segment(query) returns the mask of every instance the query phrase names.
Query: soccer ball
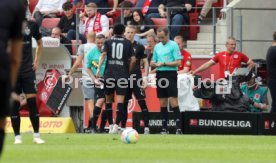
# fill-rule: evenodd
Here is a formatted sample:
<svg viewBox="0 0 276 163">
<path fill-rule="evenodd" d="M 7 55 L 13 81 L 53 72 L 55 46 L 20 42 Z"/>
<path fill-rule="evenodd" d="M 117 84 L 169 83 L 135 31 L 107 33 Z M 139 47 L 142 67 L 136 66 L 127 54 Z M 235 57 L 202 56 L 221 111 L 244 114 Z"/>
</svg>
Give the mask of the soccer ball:
<svg viewBox="0 0 276 163">
<path fill-rule="evenodd" d="M 123 131 L 121 135 L 121 138 L 122 142 L 126 143 L 127 144 L 134 144 L 138 142 L 139 136 L 138 132 L 134 129 L 127 129 Z"/>
</svg>

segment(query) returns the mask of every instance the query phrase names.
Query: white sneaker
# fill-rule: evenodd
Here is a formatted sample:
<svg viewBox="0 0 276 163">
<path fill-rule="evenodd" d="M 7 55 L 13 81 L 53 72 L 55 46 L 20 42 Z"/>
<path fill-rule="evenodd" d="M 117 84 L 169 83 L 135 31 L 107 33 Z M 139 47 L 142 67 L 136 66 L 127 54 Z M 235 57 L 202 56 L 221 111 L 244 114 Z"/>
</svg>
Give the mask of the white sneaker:
<svg viewBox="0 0 276 163">
<path fill-rule="evenodd" d="M 33 142 L 36 144 L 44 144 L 46 142 L 44 140 L 39 137 L 35 137 L 34 139 L 33 137 Z"/>
<path fill-rule="evenodd" d="M 118 134 L 119 132 L 119 128 L 117 124 L 114 124 L 113 127 L 112 134 Z"/>
<path fill-rule="evenodd" d="M 113 125 L 109 125 L 109 134 L 112 134 L 113 130 Z"/>
<path fill-rule="evenodd" d="M 21 135 L 17 135 L 16 137 L 15 135 L 15 139 L 14 144 L 22 144 L 23 142 L 22 143 L 22 139 Z"/>
<path fill-rule="evenodd" d="M 145 127 L 144 130 L 144 134 L 149 134 L 150 132 L 149 128 L 147 127 Z"/>
</svg>

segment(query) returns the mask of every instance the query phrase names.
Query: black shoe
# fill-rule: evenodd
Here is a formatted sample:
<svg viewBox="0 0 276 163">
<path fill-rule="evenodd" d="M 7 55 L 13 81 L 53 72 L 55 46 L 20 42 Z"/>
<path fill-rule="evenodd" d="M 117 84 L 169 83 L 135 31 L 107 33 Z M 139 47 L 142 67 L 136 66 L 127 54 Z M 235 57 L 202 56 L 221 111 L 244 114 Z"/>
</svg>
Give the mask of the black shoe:
<svg viewBox="0 0 276 163">
<path fill-rule="evenodd" d="M 181 129 L 177 129 L 176 131 L 176 135 L 182 135 L 182 130 Z"/>
<path fill-rule="evenodd" d="M 166 135 L 164 134 L 169 134 L 169 132 L 164 128 L 163 128 L 160 133 L 161 134 Z"/>
</svg>

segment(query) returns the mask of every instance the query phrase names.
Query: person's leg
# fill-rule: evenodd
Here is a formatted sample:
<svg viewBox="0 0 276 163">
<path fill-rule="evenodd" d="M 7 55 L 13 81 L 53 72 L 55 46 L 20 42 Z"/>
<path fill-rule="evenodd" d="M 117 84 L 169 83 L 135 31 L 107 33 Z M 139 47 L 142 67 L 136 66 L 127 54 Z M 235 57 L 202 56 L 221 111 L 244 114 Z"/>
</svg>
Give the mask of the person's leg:
<svg viewBox="0 0 276 163">
<path fill-rule="evenodd" d="M 90 129 L 92 124 L 93 113 L 94 107 L 95 90 L 94 86 L 90 80 L 84 79 L 82 81 L 82 86 L 83 96 L 86 103 L 88 107 L 89 115 L 89 122 L 88 129 Z"/>
<path fill-rule="evenodd" d="M 76 40 L 76 30 L 74 30 L 70 29 L 67 34 L 67 38 L 70 40 Z M 87 42 L 87 40 L 84 35 L 80 34 L 79 35 L 79 39 L 81 40 L 82 44 L 88 43 Z"/>
<path fill-rule="evenodd" d="M 0 81 L 0 114 L 0 156 L 1 156 L 3 149 L 4 144 L 5 132 L 6 118 L 9 114 L 10 109 L 10 105 L 9 101 L 10 97 L 10 91 L 11 91 L 9 86 L 10 86 L 9 82 Z"/>
<path fill-rule="evenodd" d="M 176 134 L 182 134 L 182 119 L 178 103 L 178 94 L 177 81 L 178 83 L 177 76 L 177 72 L 171 72 L 167 74 L 167 78 L 169 81 L 169 86 L 167 88 L 167 93 L 169 97 L 169 102 L 171 107 L 174 114 L 174 118 L 176 122 Z"/>
<path fill-rule="evenodd" d="M 160 107 L 162 108 L 160 108 L 162 120 L 162 130 L 161 134 L 165 134 L 167 133 L 167 129 L 168 113 L 168 107 L 167 109 L 168 103 L 168 99 L 166 98 L 159 98 L 160 103 Z"/>
<path fill-rule="evenodd" d="M 177 14 L 173 16 L 170 24 L 171 25 L 170 28 L 170 39 L 173 40 L 175 36 L 176 36 L 181 33 L 180 32 L 180 31 L 182 27 L 181 25 L 183 25 L 185 21 L 184 20 L 184 16 L 181 14 Z"/>
<path fill-rule="evenodd" d="M 14 144 L 20 144 L 22 143 L 22 139 L 20 133 L 20 117 L 19 113 L 20 105 L 20 98 L 19 96 L 22 92 L 22 83 L 21 78 L 18 77 L 17 80 L 16 86 L 14 92 L 12 93 L 13 103 L 12 108 L 11 106 L 11 111 L 10 116 L 13 130 L 15 135 L 15 139 Z"/>
<path fill-rule="evenodd" d="M 151 14 L 147 14 L 146 13 L 145 18 L 149 20 L 149 19 L 154 18 L 161 18 L 159 13 L 149 13 Z"/>
<path fill-rule="evenodd" d="M 213 4 L 214 3 L 218 1 L 216 0 L 205 0 L 205 2 L 200 13 L 201 17 L 202 15 L 204 19 L 205 18 L 211 9 Z"/>
<path fill-rule="evenodd" d="M 106 95 L 106 103 L 105 107 L 107 119 L 109 123 L 109 133 L 112 133 L 113 129 L 113 120 L 112 105 L 113 100 L 112 102 L 112 100 L 114 95 L 112 94 L 108 94 L 110 95 Z"/>
<path fill-rule="evenodd" d="M 95 98 L 97 99 L 95 104 L 92 123 L 92 129 L 96 131 L 96 126 L 98 118 L 101 112 L 101 109 L 103 105 L 105 100 L 104 95 L 104 90 L 100 88 L 95 88 Z"/>
<path fill-rule="evenodd" d="M 40 11 L 36 11 L 34 14 L 35 21 L 37 22 L 39 26 L 41 26 L 44 16 L 43 15 Z"/>
</svg>

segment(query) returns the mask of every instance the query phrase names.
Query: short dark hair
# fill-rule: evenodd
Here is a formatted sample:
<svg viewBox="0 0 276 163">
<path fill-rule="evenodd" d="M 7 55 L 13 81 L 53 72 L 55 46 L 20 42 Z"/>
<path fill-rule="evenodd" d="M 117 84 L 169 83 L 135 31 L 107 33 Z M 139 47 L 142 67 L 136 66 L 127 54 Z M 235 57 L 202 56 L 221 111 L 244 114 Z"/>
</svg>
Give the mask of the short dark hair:
<svg viewBox="0 0 276 163">
<path fill-rule="evenodd" d="M 65 2 L 62 6 L 62 7 L 64 11 L 69 10 L 73 8 L 73 6 L 71 2 Z"/>
<path fill-rule="evenodd" d="M 276 30 L 273 35 L 273 41 L 276 41 Z"/>
<path fill-rule="evenodd" d="M 164 32 L 166 36 L 167 35 L 168 35 L 169 30 L 168 29 L 167 27 L 159 27 L 157 30 L 157 32 Z"/>
<path fill-rule="evenodd" d="M 123 34 L 125 30 L 125 26 L 122 24 L 117 24 L 114 26 L 114 30 L 113 31 L 115 35 L 122 35 Z"/>
<path fill-rule="evenodd" d="M 129 1 L 124 1 L 123 3 L 122 1 L 121 7 L 124 9 L 129 9 L 133 7 L 133 3 Z"/>
<path fill-rule="evenodd" d="M 185 41 L 184 37 L 180 35 L 178 35 L 173 38 L 175 39 L 180 39 L 183 43 Z"/>
<path fill-rule="evenodd" d="M 104 39 L 106 37 L 102 34 L 98 34 L 97 36 L 96 34 L 96 39 Z"/>
</svg>

